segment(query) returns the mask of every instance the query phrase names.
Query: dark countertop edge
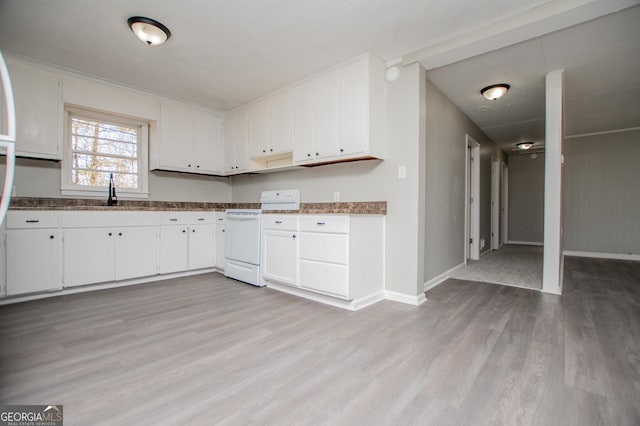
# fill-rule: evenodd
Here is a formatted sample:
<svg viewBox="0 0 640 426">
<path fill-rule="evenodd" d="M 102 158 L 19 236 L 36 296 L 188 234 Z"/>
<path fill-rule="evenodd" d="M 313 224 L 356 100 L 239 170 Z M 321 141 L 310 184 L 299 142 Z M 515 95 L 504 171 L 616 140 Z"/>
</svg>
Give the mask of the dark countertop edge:
<svg viewBox="0 0 640 426">
<path fill-rule="evenodd" d="M 159 201 L 140 201 L 126 200 L 117 206 L 103 206 L 104 200 L 82 199 L 17 197 L 12 199 L 9 209 L 14 211 L 41 210 L 64 211 L 217 211 L 221 212 L 227 209 L 241 208 L 250 209 L 260 209 L 260 203 L 219 203 L 197 202 Z M 337 202 L 315 203 L 301 203 L 301 209 L 294 211 L 264 211 L 265 214 L 352 214 L 375 215 L 387 215 L 387 201 L 370 201 L 368 202 Z"/>
</svg>

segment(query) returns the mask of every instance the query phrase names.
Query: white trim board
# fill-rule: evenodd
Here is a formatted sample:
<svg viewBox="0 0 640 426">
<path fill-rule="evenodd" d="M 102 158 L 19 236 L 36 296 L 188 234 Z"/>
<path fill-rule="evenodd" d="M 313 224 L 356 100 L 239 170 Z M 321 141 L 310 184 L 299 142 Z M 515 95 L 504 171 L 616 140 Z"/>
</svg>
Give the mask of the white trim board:
<svg viewBox="0 0 640 426">
<path fill-rule="evenodd" d="M 521 245 L 541 246 L 544 246 L 544 243 L 540 242 L 524 241 L 518 241 L 508 240 L 506 244 Z"/>
<path fill-rule="evenodd" d="M 0 299 L 0 306 L 15 303 L 73 294 L 135 285 L 148 283 L 189 276 L 215 272 L 220 272 L 215 268 L 208 268 L 195 271 L 182 272 L 165 274 L 114 282 L 93 284 L 89 284 L 81 286 L 64 288 L 60 290 L 53 290 L 41 293 L 35 293 L 24 295 L 9 296 Z"/>
<path fill-rule="evenodd" d="M 414 296 L 409 295 L 401 293 L 390 291 L 385 291 L 384 296 L 385 294 L 385 299 L 393 301 L 407 304 L 411 305 L 418 306 L 424 303 L 427 299 L 424 293 Z"/>
<path fill-rule="evenodd" d="M 623 260 L 640 261 L 640 254 L 633 254 L 611 253 L 596 252 L 574 251 L 566 250 L 562 252 L 564 256 L 586 257 L 589 258 L 612 259 L 617 260 Z"/>
<path fill-rule="evenodd" d="M 450 278 L 453 273 L 457 270 L 465 266 L 465 263 L 462 263 L 450 269 L 431 279 L 424 283 L 424 290 L 425 292 L 435 287 Z"/>
<path fill-rule="evenodd" d="M 349 301 L 321 294 L 308 291 L 294 287 L 287 286 L 271 281 L 267 281 L 267 288 L 268 288 L 295 296 L 336 307 L 352 311 L 356 311 L 376 303 L 385 299 L 385 293 L 383 292 L 376 293 L 359 299 Z"/>
</svg>

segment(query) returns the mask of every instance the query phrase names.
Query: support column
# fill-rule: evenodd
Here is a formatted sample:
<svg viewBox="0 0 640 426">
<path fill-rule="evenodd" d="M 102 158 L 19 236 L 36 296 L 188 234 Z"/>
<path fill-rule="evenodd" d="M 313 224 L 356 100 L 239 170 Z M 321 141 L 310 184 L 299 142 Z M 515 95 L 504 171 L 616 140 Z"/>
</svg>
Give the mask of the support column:
<svg viewBox="0 0 640 426">
<path fill-rule="evenodd" d="M 562 172 L 563 114 L 563 76 L 564 70 L 557 70 L 547 73 L 546 78 L 545 150 L 544 238 L 543 273 L 543 284 L 542 291 L 547 293 L 562 294 L 562 275 L 563 269 L 562 246 Z"/>
</svg>

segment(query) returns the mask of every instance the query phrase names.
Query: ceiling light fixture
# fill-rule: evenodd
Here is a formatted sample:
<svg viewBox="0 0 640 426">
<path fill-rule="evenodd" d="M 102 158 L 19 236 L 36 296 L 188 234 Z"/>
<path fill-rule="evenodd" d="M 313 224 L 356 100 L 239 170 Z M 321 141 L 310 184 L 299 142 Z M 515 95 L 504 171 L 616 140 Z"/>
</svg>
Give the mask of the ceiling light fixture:
<svg viewBox="0 0 640 426">
<path fill-rule="evenodd" d="M 502 84 L 497 84 L 485 87 L 480 92 L 486 99 L 491 100 L 496 100 L 500 98 L 506 94 L 510 87 L 510 84 L 500 83 Z"/>
<path fill-rule="evenodd" d="M 129 18 L 127 21 L 128 25 L 137 37 L 148 45 L 161 45 L 171 37 L 171 32 L 165 25 L 155 20 L 145 17 L 135 16 Z"/>
<path fill-rule="evenodd" d="M 516 144 L 516 147 L 523 150 L 527 150 L 531 148 L 532 147 L 534 143 L 532 142 L 521 142 Z"/>
</svg>

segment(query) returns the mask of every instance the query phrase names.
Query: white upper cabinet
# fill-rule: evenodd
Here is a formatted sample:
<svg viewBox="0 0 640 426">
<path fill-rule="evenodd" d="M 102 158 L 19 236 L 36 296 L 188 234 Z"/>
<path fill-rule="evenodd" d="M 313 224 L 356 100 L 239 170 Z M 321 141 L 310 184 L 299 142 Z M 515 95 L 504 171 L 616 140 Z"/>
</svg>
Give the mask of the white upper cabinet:
<svg viewBox="0 0 640 426">
<path fill-rule="evenodd" d="M 285 90 L 248 106 L 249 122 L 249 158 L 257 158 L 277 155 L 292 151 L 293 142 L 292 134 L 293 122 L 293 90 Z"/>
<path fill-rule="evenodd" d="M 60 78 L 57 74 L 33 67 L 18 61 L 8 59 L 7 64 L 11 77 L 14 93 L 16 108 L 17 136 L 16 148 L 18 156 L 51 159 L 62 159 L 62 105 L 60 87 Z"/>
<path fill-rule="evenodd" d="M 269 125 L 268 120 L 269 116 L 268 111 L 268 103 L 266 99 L 252 104 L 248 106 L 248 110 L 249 136 L 248 140 L 249 144 L 249 157 L 254 158 L 269 155 Z"/>
<path fill-rule="evenodd" d="M 203 174 L 222 174 L 222 119 L 213 113 L 193 108 L 177 102 L 163 101 L 161 107 L 159 130 L 158 138 L 151 138 L 151 168 L 156 169 L 178 171 Z"/>
<path fill-rule="evenodd" d="M 294 139 L 293 161 L 297 164 L 321 163 L 361 158 L 384 158 L 384 63 L 372 56 L 367 56 L 324 74 L 295 89 Z"/>
<path fill-rule="evenodd" d="M 229 175 L 244 172 L 249 169 L 248 150 L 248 125 L 249 115 L 247 109 L 242 109 L 228 113 L 225 118 L 224 129 L 224 173 Z"/>
</svg>

